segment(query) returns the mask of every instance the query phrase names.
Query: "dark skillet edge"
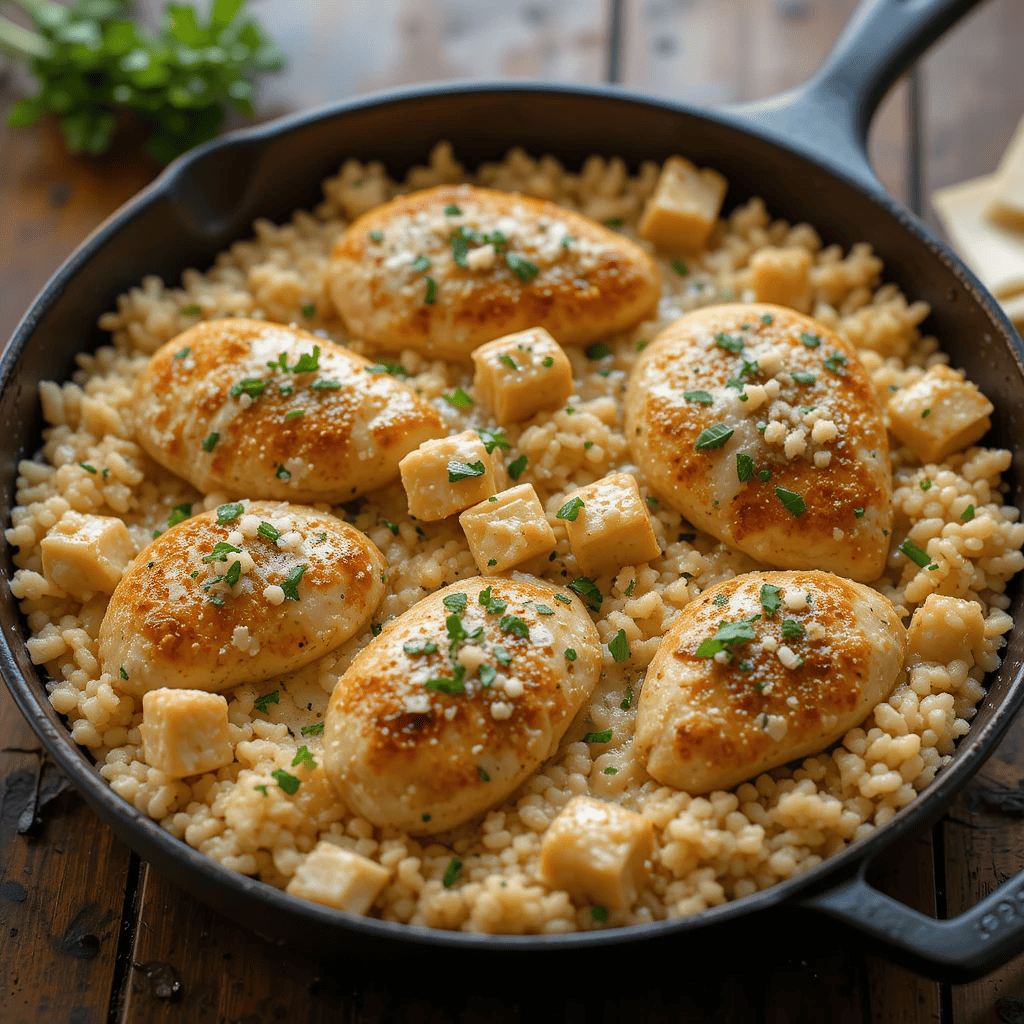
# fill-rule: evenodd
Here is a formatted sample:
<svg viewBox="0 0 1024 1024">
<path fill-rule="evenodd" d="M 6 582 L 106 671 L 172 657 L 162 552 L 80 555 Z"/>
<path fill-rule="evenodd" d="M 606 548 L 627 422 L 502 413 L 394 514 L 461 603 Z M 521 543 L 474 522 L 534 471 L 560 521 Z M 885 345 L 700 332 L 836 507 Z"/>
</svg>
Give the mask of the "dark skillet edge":
<svg viewBox="0 0 1024 1024">
<path fill-rule="evenodd" d="M 977 724 L 958 748 L 955 759 L 914 803 L 886 825 L 810 871 L 751 896 L 686 918 L 627 928 L 553 936 L 496 936 L 446 932 L 353 917 L 301 900 L 225 868 L 177 840 L 113 793 L 75 743 L 46 699 L 39 671 L 33 667 L 21 642 L 13 650 L 6 637 L 0 651 L 0 669 L 19 706 L 46 747 L 96 811 L 127 842 L 176 884 L 253 930 L 262 932 L 268 925 L 267 909 L 272 910 L 275 939 L 295 944 L 368 949 L 401 942 L 440 949 L 544 951 L 597 947 L 667 937 L 777 906 L 806 892 L 820 891 L 853 874 L 895 840 L 934 821 L 980 765 L 1011 722 L 1024 697 L 1021 651 L 1011 648 L 995 687 L 1000 700 L 986 699 Z M 738 129 L 779 147 L 769 134 L 733 116 L 708 114 L 687 106 L 602 87 L 555 87 L 530 83 L 477 83 L 410 88 L 332 105 L 236 133 L 202 147 L 173 163 L 155 182 L 93 232 L 54 275 L 17 328 L 0 361 L 0 376 L 6 388 L 21 388 L 12 373 L 35 330 L 78 272 L 109 242 L 154 204 L 172 199 L 183 189 L 187 192 L 189 175 L 208 157 L 233 150 L 256 155 L 258 164 L 272 143 L 301 128 L 335 116 L 440 96 L 499 93 L 527 100 L 534 94 L 613 100 Z M 809 156 L 799 155 L 877 203 L 951 270 L 961 286 L 983 307 L 990 325 L 1003 337 L 1019 376 L 1024 376 L 1024 349 L 1004 314 L 979 283 L 929 232 L 888 197 L 878 196 L 855 180 Z M 1 589 L 5 613 L 13 606 L 15 615 L 5 625 L 23 641 L 24 625 L 6 582 Z M 5 515 L 10 513 L 15 472 L 12 464 L 5 479 Z M 41 422 L 36 394 L 31 395 L 37 429 Z"/>
</svg>

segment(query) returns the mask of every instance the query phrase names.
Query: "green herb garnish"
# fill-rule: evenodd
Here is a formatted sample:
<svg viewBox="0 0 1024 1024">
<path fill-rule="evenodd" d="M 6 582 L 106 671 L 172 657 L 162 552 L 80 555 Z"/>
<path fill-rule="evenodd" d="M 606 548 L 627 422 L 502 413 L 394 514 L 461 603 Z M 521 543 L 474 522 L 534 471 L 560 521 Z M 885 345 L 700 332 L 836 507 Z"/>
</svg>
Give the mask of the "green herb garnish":
<svg viewBox="0 0 1024 1024">
<path fill-rule="evenodd" d="M 603 341 L 599 341 L 586 347 L 584 351 L 588 360 L 598 360 L 610 355 L 611 351 L 607 343 Z"/>
<path fill-rule="evenodd" d="M 291 763 L 292 767 L 302 765 L 312 770 L 317 767 L 317 763 L 306 746 L 302 745 L 298 749 L 294 758 Z"/>
<path fill-rule="evenodd" d="M 929 567 L 934 564 L 932 559 L 924 550 L 908 539 L 906 539 L 899 545 L 898 550 L 921 568 Z"/>
<path fill-rule="evenodd" d="M 722 447 L 735 432 L 723 423 L 719 423 L 705 429 L 698 435 L 695 445 L 695 450 L 710 450 Z"/>
<path fill-rule="evenodd" d="M 294 795 L 299 789 L 301 782 L 298 778 L 283 769 L 276 769 L 271 774 L 281 789 L 289 795 Z"/>
<path fill-rule="evenodd" d="M 613 728 L 605 730 L 586 733 L 582 741 L 588 743 L 607 743 L 611 740 L 613 733 Z"/>
<path fill-rule="evenodd" d="M 806 511 L 806 505 L 803 497 L 799 494 L 776 485 L 775 492 L 776 496 L 788 511 L 796 517 L 798 517 Z"/>
<path fill-rule="evenodd" d="M 322 735 L 324 731 L 325 722 L 321 721 L 310 725 L 301 727 L 300 731 L 302 736 L 315 736 Z"/>
<path fill-rule="evenodd" d="M 739 482 L 745 482 L 753 477 L 754 469 L 754 461 L 752 457 L 745 453 L 737 453 L 736 458 L 736 469 Z"/>
<path fill-rule="evenodd" d="M 485 467 L 482 461 L 476 461 L 472 463 L 467 463 L 456 460 L 452 460 L 447 463 L 448 478 L 449 482 L 457 482 L 464 479 L 483 476 L 485 472 Z"/>
<path fill-rule="evenodd" d="M 462 861 L 457 857 L 453 856 L 449 862 L 444 873 L 442 881 L 445 888 L 450 888 L 457 882 L 462 870 Z"/>
<path fill-rule="evenodd" d="M 516 481 L 520 478 L 528 463 L 528 458 L 526 454 L 521 454 L 507 466 L 508 473 L 512 480 Z"/>
<path fill-rule="evenodd" d="M 461 388 L 457 388 L 453 393 L 446 393 L 442 396 L 446 402 L 453 407 L 462 409 L 473 407 L 474 403 L 473 399 Z"/>
<path fill-rule="evenodd" d="M 688 391 L 684 391 L 684 400 L 695 402 L 702 404 L 709 405 L 713 403 L 713 398 L 710 393 L 704 390 L 692 390 Z"/>
<path fill-rule="evenodd" d="M 571 499 L 562 506 L 556 513 L 556 518 L 572 522 L 576 521 L 578 517 L 580 509 L 584 507 L 584 502 L 580 497 L 576 496 Z"/>
<path fill-rule="evenodd" d="M 255 699 L 254 704 L 255 710 L 266 714 L 269 704 L 279 704 L 279 691 L 273 691 Z"/>
<path fill-rule="evenodd" d="M 754 631 L 752 623 L 761 617 L 757 615 L 750 619 L 733 622 L 720 622 L 720 626 L 714 636 L 707 638 L 700 644 L 695 653 L 699 657 L 713 657 L 721 651 L 731 653 L 733 648 L 746 643 L 754 639 Z"/>
<path fill-rule="evenodd" d="M 299 601 L 298 586 L 304 574 L 309 566 L 305 564 L 301 564 L 296 566 L 291 570 L 286 578 L 279 584 L 285 595 L 285 600 Z"/>
<path fill-rule="evenodd" d="M 609 643 L 608 648 L 615 662 L 622 662 L 627 660 L 630 656 L 630 649 L 628 640 L 624 629 L 621 628 Z"/>
<path fill-rule="evenodd" d="M 234 521 L 244 513 L 244 505 L 240 503 L 229 503 L 219 506 L 216 511 L 217 513 L 217 523 L 220 525 L 225 525 Z"/>
<path fill-rule="evenodd" d="M 579 577 L 569 583 L 568 587 L 576 593 L 595 611 L 599 611 L 603 602 L 603 598 L 600 591 L 592 580 L 586 577 Z"/>
<path fill-rule="evenodd" d="M 220 436 L 219 432 L 212 432 L 202 441 L 201 446 L 202 450 L 207 453 L 211 453 L 219 440 Z"/>
<path fill-rule="evenodd" d="M 509 252 L 505 257 L 506 263 L 511 271 L 522 281 L 528 283 L 539 273 L 539 269 L 535 264 L 521 256 Z"/>
</svg>

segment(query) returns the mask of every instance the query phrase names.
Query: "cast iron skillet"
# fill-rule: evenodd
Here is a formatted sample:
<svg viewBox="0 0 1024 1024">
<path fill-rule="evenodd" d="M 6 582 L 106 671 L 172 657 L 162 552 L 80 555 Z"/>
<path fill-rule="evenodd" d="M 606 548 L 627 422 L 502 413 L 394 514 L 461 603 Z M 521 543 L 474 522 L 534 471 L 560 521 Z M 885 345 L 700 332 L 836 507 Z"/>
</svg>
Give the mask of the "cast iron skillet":
<svg viewBox="0 0 1024 1024">
<path fill-rule="evenodd" d="M 812 223 L 827 242 L 869 241 L 885 262 L 885 278 L 933 307 L 927 327 L 997 406 L 988 442 L 1013 449 L 1010 502 L 1024 504 L 1021 461 L 1024 456 L 1024 347 L 1001 310 L 972 274 L 915 219 L 885 194 L 866 161 L 866 132 L 872 112 L 897 75 L 977 0 L 872 0 L 860 8 L 821 69 L 804 86 L 767 102 L 712 113 L 614 88 L 498 83 L 420 87 L 360 98 L 235 134 L 185 155 L 88 238 L 58 271 L 26 314 L 0 360 L 2 518 L 8 521 L 18 460 L 37 449 L 42 425 L 36 386 L 41 379 L 67 378 L 76 352 L 102 342 L 95 319 L 147 272 L 175 282 L 185 267 L 206 267 L 218 251 L 247 233 L 255 216 L 279 219 L 318 200 L 319 182 L 346 158 L 381 159 L 397 177 L 441 139 L 450 140 L 467 166 L 499 158 L 514 144 L 536 155 L 553 153 L 572 168 L 592 153 L 623 156 L 631 165 L 679 153 L 724 172 L 730 183 L 726 209 L 754 194 L 762 196 L 773 215 Z M 922 968 L 945 977 L 974 975 L 1010 959 L 1024 939 L 1024 872 L 970 911 L 948 922 L 929 919 L 869 887 L 864 877 L 869 862 L 899 837 L 918 831 L 937 819 L 991 751 L 1024 700 L 1024 627 L 1015 631 L 977 717 L 951 763 L 920 798 L 885 825 L 811 871 L 751 896 L 681 920 L 566 936 L 499 937 L 437 931 L 354 917 L 300 900 L 222 867 L 166 833 L 110 790 L 46 700 L 43 680 L 25 652 L 26 626 L 5 582 L 0 584 L 0 669 L 21 708 L 51 755 L 119 836 L 172 881 L 247 927 L 290 943 L 338 950 L 559 951 L 684 936 L 717 923 L 785 904 L 833 915 Z M 1018 587 L 1012 613 L 1024 614 Z"/>
</svg>

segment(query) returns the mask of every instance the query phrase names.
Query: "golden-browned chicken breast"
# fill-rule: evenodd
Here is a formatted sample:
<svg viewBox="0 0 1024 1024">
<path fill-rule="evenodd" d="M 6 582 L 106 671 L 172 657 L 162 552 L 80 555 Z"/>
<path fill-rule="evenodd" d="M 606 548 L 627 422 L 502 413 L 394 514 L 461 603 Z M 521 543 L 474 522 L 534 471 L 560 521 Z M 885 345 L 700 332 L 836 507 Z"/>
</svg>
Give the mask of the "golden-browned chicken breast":
<svg viewBox="0 0 1024 1024">
<path fill-rule="evenodd" d="M 365 627 L 383 597 L 386 563 L 380 552 L 364 534 L 333 516 L 292 504 L 243 501 L 224 505 L 173 526 L 145 548 L 131 564 L 114 591 L 99 631 L 99 661 L 121 689 L 136 695 L 161 687 L 217 691 L 245 681 L 259 681 L 300 667 L 325 654 Z"/>
<path fill-rule="evenodd" d="M 667 328 L 637 360 L 626 395 L 625 430 L 634 457 L 646 473 L 651 486 L 694 525 L 766 564 L 788 568 L 824 567 L 864 583 L 876 579 L 884 569 L 892 526 L 890 461 L 883 416 L 869 379 L 851 346 L 816 321 L 786 308 L 761 304 L 715 306 L 687 314 Z"/>
<path fill-rule="evenodd" d="M 329 294 L 353 334 L 387 350 L 414 349 L 430 356 L 467 361 L 472 351 L 485 342 L 532 327 L 545 327 L 560 344 L 584 344 L 634 324 L 654 310 L 661 291 L 657 266 L 639 246 L 587 218 L 546 201 L 464 185 L 437 187 L 398 198 L 356 219 L 334 250 Z"/>
<path fill-rule="evenodd" d="M 437 591 L 408 610 L 356 657 L 331 696 L 324 735 L 324 764 L 347 804 L 375 824 L 395 826 L 415 834 L 433 833 L 456 826 L 507 796 L 556 748 L 563 733 L 597 681 L 602 660 L 599 633 L 576 596 L 536 580 L 475 577 Z"/>
<path fill-rule="evenodd" d="M 908 635 L 889 599 L 867 587 L 822 571 L 748 573 L 710 587 L 683 609 L 653 658 L 638 701 L 635 752 L 658 782 L 695 794 L 729 788 L 768 769 L 822 750 L 864 719 L 873 707 L 888 697 L 902 668 Z"/>
<path fill-rule="evenodd" d="M 396 479 L 400 460 L 425 440 L 445 435 L 440 416 L 401 382 L 354 353 L 299 329 L 255 320 L 223 319 L 197 324 L 161 347 L 136 383 L 136 439 L 155 460 L 192 483 L 199 491 L 223 490 L 231 496 L 252 496 L 301 502 L 344 501 Z"/>
</svg>

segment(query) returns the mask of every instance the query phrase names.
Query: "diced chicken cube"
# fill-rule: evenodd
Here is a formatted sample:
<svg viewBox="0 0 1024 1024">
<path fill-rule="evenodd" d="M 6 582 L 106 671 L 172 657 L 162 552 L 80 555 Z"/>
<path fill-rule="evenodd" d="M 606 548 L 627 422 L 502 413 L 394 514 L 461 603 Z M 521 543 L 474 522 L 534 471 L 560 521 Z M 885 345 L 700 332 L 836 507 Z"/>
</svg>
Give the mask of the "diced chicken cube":
<svg viewBox="0 0 1024 1024">
<path fill-rule="evenodd" d="M 205 773 L 230 764 L 235 758 L 229 732 L 227 702 L 224 696 L 199 690 L 160 688 L 147 692 L 143 697 L 143 721 L 139 728 L 142 739 L 143 755 L 147 763 L 170 776 L 178 778 Z"/>
<path fill-rule="evenodd" d="M 726 179 L 716 171 L 707 168 L 699 169 L 689 161 L 680 157 L 671 157 L 665 163 L 653 194 L 646 206 L 638 226 L 639 234 L 667 251 L 696 252 L 703 248 L 715 224 L 728 187 Z"/>
<path fill-rule="evenodd" d="M 649 872 L 645 863 L 653 851 L 653 828 L 651 823 L 640 815 L 619 806 L 587 797 L 575 796 L 563 809 L 549 826 L 541 845 L 539 874 L 542 881 L 552 888 L 565 890 L 578 899 L 588 900 L 610 909 L 626 909 L 633 905 L 645 884 Z"/>
<path fill-rule="evenodd" d="M 299 866 L 285 890 L 292 895 L 354 914 L 365 915 L 391 875 L 386 868 L 363 856 L 343 849 L 327 841 L 320 841 Z"/>
<path fill-rule="evenodd" d="M 888 404 L 891 432 L 924 463 L 939 462 L 979 440 L 989 430 L 992 405 L 971 381 L 964 380 L 962 374 L 943 365 L 932 367 L 914 383 L 892 395 Z"/>
<path fill-rule="evenodd" d="M 493 412 L 498 422 L 503 424 L 527 419 L 539 411 L 559 409 L 574 391 L 571 366 L 568 357 L 551 335 L 543 328 L 532 329 L 496 339 L 481 346 L 472 353 L 475 369 L 474 383 L 477 395 Z"/>
<path fill-rule="evenodd" d="M 495 575 L 549 553 L 556 546 L 556 539 L 532 484 L 520 484 L 489 498 L 463 512 L 459 520 L 464 530 L 472 553 L 482 575 Z"/>
<path fill-rule="evenodd" d="M 659 556 L 661 552 L 647 509 L 640 495 L 635 478 L 630 473 L 613 474 L 571 493 L 565 504 L 571 506 L 578 500 L 581 504 L 568 508 L 564 517 L 569 541 L 582 572 L 589 576 L 599 576 L 608 572 L 617 572 L 624 566 L 646 563 Z"/>
<path fill-rule="evenodd" d="M 97 593 L 111 594 L 136 553 L 125 523 L 119 518 L 91 515 L 68 511 L 41 541 L 43 573 L 47 578 L 78 599 L 87 600 Z"/>
<path fill-rule="evenodd" d="M 984 650 L 985 628 L 983 608 L 979 603 L 933 593 L 928 596 L 923 604 L 914 612 L 908 631 L 908 663 L 924 662 L 946 664 L 954 660 L 964 660 L 975 664 Z"/>
<path fill-rule="evenodd" d="M 479 502 L 503 489 L 507 479 L 500 448 L 495 447 L 490 454 L 476 431 L 466 431 L 451 437 L 427 441 L 402 459 L 398 466 L 407 496 L 410 515 L 424 521 L 440 520 Z"/>
<path fill-rule="evenodd" d="M 750 260 L 756 301 L 778 304 L 806 312 L 810 307 L 811 293 L 809 274 L 811 263 L 811 255 L 806 249 L 799 247 L 765 248 L 755 254 Z"/>
</svg>

